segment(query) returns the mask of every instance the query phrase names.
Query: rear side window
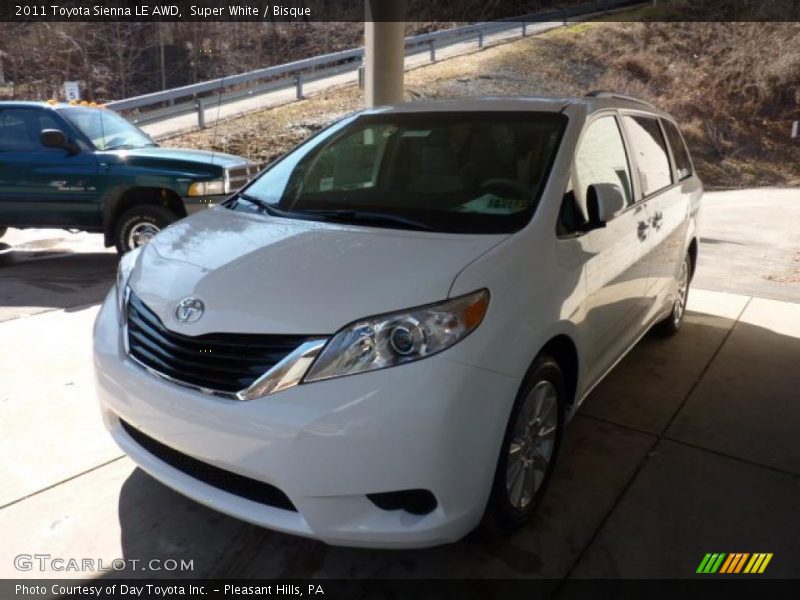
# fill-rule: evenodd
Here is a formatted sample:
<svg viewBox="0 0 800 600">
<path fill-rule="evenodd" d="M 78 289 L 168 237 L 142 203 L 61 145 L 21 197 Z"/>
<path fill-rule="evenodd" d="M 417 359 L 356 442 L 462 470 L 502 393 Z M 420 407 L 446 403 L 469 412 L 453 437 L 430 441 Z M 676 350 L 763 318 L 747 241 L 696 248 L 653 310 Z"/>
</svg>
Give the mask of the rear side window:
<svg viewBox="0 0 800 600">
<path fill-rule="evenodd" d="M 674 157 L 677 174 L 679 180 L 686 179 L 692 175 L 692 166 L 689 154 L 684 141 L 676 125 L 672 121 L 661 120 Z"/>
<path fill-rule="evenodd" d="M 0 150 L 19 150 L 23 147 L 32 145 L 28 141 L 28 133 L 23 119 L 13 111 L 6 111 L 0 112 Z"/>
<path fill-rule="evenodd" d="M 40 139 L 41 131 L 45 129 L 59 128 L 58 123 L 48 114 L 44 110 L 23 108 L 10 108 L 0 111 L 0 151 L 36 151 L 45 149 L 41 144 Z"/>
<path fill-rule="evenodd" d="M 672 176 L 667 147 L 658 122 L 656 118 L 641 116 L 634 116 L 626 115 L 624 119 L 626 129 L 632 145 L 632 150 L 639 172 L 644 197 L 648 196 L 672 184 Z"/>
</svg>

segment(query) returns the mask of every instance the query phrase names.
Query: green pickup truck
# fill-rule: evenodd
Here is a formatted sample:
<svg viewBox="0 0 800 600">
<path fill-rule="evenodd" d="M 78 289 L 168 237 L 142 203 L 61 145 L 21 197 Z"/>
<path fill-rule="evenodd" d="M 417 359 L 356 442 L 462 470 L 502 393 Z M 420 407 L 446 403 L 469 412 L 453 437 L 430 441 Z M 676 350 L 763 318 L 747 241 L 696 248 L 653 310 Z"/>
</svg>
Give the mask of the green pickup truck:
<svg viewBox="0 0 800 600">
<path fill-rule="evenodd" d="M 187 215 L 222 201 L 257 174 L 257 165 L 241 157 L 204 151 L 161 148 L 146 134 L 110 110 L 74 104 L 29 102 L 0 102 L 0 238 L 8 228 L 56 228 L 104 233 L 106 247 L 114 245 L 120 254 L 145 243 L 161 229 Z"/>
</svg>

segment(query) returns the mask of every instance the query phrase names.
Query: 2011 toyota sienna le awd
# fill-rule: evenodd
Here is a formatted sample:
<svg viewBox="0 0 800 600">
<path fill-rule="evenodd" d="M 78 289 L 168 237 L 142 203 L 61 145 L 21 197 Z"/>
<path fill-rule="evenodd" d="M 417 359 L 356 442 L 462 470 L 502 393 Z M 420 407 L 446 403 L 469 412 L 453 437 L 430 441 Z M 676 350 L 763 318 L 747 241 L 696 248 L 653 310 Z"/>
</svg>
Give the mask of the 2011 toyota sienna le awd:
<svg viewBox="0 0 800 600">
<path fill-rule="evenodd" d="M 540 500 L 556 460 L 564 426 L 593 387 L 653 325 L 668 335 L 680 327 L 697 255 L 696 221 L 703 190 L 677 126 L 670 117 L 642 101 L 605 92 L 581 98 L 497 98 L 421 102 L 367 110 L 340 120 L 291 151 L 225 203 L 174 224 L 121 260 L 118 278 L 97 319 L 94 345 L 98 388 L 105 424 L 125 452 L 156 479 L 205 505 L 256 524 L 341 545 L 418 548 L 458 540 L 483 521 L 506 531 L 525 523 Z"/>
</svg>

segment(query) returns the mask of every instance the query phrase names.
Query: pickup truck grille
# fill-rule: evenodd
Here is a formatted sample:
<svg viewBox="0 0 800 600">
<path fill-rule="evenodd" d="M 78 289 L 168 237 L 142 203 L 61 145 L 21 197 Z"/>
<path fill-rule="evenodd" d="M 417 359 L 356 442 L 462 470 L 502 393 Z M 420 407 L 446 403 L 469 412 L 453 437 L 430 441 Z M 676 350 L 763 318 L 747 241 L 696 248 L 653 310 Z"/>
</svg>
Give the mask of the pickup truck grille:
<svg viewBox="0 0 800 600">
<path fill-rule="evenodd" d="M 127 309 L 128 354 L 139 363 L 174 382 L 224 395 L 232 395 L 249 387 L 253 382 L 303 343 L 313 337 L 302 335 L 276 335 L 215 333 L 192 337 L 176 333 L 167 329 L 155 313 L 146 306 L 142 300 L 131 291 L 129 295 Z"/>
<path fill-rule="evenodd" d="M 238 167 L 233 168 L 228 170 L 228 176 L 230 184 L 230 193 L 237 191 L 249 182 L 260 170 L 259 164 L 249 163 L 248 164 Z"/>
</svg>

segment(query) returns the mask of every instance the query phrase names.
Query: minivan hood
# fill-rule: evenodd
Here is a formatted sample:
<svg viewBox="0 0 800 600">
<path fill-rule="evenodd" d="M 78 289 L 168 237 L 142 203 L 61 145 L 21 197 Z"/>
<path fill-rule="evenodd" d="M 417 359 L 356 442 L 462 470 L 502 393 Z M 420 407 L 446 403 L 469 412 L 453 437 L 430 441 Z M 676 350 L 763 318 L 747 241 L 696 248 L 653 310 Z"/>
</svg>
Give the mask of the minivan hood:
<svg viewBox="0 0 800 600">
<path fill-rule="evenodd" d="M 256 333 L 331 334 L 348 323 L 367 316 L 399 310 L 446 299 L 454 278 L 464 267 L 508 236 L 504 235 L 464 235 L 397 230 L 278 218 L 235 212 L 219 206 L 183 220 L 162 231 L 143 251 L 129 282 L 132 290 L 174 331 L 192 335 L 217 332 Z M 205 304 L 205 315 L 193 324 L 178 323 L 174 315 L 176 303 L 193 295 Z"/>
</svg>

